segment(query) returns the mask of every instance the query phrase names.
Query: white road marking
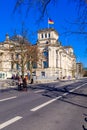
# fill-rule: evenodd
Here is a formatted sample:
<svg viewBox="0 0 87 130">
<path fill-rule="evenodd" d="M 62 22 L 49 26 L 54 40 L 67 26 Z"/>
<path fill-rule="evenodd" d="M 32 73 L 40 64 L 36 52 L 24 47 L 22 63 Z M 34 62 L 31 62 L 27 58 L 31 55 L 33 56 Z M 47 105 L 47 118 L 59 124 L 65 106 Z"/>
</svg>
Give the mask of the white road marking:
<svg viewBox="0 0 87 130">
<path fill-rule="evenodd" d="M 15 97 L 4 98 L 6 99 L 1 99 L 0 102 L 10 100 L 16 98 L 18 96 L 13 96 Z"/>
<path fill-rule="evenodd" d="M 78 89 L 87 84 L 86 82 L 85 84 L 83 84 L 79 86 L 74 89 L 73 89 L 68 92 L 72 92 Z"/>
<path fill-rule="evenodd" d="M 44 103 L 32 109 L 29 110 L 33 112 L 38 110 L 42 108 L 55 101 L 66 95 L 70 94 L 68 93 L 64 93 L 64 94 L 55 98 Z M 78 89 L 87 84 L 86 82 L 85 84 L 83 84 L 74 89 L 73 89 L 68 92 L 72 92 Z"/>
<path fill-rule="evenodd" d="M 19 116 L 17 116 L 1 124 L 0 125 L 0 130 L 9 125 L 21 119 L 23 117 Z"/>
<path fill-rule="evenodd" d="M 64 93 L 63 96 L 65 96 L 69 93 Z"/>
<path fill-rule="evenodd" d="M 31 111 L 36 111 L 41 108 L 57 100 L 63 96 L 59 96 L 59 97 L 53 99 L 40 105 L 30 110 Z"/>
<path fill-rule="evenodd" d="M 33 92 L 35 93 L 39 93 L 44 91 L 46 90 L 39 90 L 37 91 Z"/>
</svg>

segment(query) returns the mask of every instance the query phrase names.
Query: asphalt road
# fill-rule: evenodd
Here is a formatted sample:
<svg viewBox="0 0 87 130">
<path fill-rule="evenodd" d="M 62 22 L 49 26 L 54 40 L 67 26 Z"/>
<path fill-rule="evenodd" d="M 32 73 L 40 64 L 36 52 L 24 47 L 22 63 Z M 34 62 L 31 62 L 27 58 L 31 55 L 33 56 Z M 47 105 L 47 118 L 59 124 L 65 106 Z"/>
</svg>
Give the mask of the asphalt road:
<svg viewBox="0 0 87 130">
<path fill-rule="evenodd" d="M 15 89 L 11 89 L 4 91 L 0 92 L 0 130 L 87 130 L 87 121 L 86 123 L 87 115 L 87 79 L 82 79 L 84 80 L 78 80 L 78 82 L 75 81 L 71 82 L 57 82 L 53 83 L 41 84 L 33 85 L 29 86 L 28 91 L 18 91 Z"/>
</svg>

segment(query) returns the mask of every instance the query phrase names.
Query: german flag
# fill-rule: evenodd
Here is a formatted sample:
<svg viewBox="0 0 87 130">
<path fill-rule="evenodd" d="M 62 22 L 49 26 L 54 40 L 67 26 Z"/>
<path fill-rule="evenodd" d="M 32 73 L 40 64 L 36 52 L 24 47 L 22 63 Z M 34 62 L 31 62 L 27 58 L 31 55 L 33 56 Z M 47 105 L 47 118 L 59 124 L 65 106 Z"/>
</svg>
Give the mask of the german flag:
<svg viewBox="0 0 87 130">
<path fill-rule="evenodd" d="M 54 21 L 50 19 L 48 19 L 48 24 L 54 24 Z"/>
</svg>

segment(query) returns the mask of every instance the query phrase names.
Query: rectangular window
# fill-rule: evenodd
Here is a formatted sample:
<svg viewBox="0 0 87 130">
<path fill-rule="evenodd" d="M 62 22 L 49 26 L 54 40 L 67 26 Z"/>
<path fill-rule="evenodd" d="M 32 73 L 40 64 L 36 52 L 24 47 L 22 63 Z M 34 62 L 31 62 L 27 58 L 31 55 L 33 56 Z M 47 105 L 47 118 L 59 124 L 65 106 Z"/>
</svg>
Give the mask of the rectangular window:
<svg viewBox="0 0 87 130">
<path fill-rule="evenodd" d="M 41 36 L 43 39 L 43 34 Z"/>
<path fill-rule="evenodd" d="M 41 76 L 45 77 L 45 72 L 41 72 Z"/>
<path fill-rule="evenodd" d="M 36 76 L 36 71 L 32 72 L 32 75 L 35 76 Z"/>
<path fill-rule="evenodd" d="M 30 67 L 30 63 L 28 61 L 26 65 L 27 69 L 28 71 Z"/>
<path fill-rule="evenodd" d="M 14 67 L 14 66 L 12 62 L 11 65 L 11 71 Z"/>
<path fill-rule="evenodd" d="M 45 38 L 47 38 L 47 32 L 45 35 Z"/>
<path fill-rule="evenodd" d="M 43 68 L 48 68 L 48 61 L 43 61 Z"/>
<path fill-rule="evenodd" d="M 19 64 L 17 63 L 16 65 L 16 69 L 19 70 Z"/>
<path fill-rule="evenodd" d="M 33 63 L 33 68 L 37 68 L 37 64 L 35 63 Z"/>
<path fill-rule="evenodd" d="M 0 78 L 2 78 L 2 73 L 0 73 Z"/>
<path fill-rule="evenodd" d="M 56 66 L 58 69 L 58 51 L 56 51 Z"/>
<path fill-rule="evenodd" d="M 48 52 L 46 51 L 44 51 L 43 54 L 47 59 L 48 57 Z"/>
<path fill-rule="evenodd" d="M 50 32 L 48 35 L 49 39 L 50 37 Z"/>
<path fill-rule="evenodd" d="M 15 58 L 13 56 L 15 55 L 11 54 L 11 59 Z"/>
<path fill-rule="evenodd" d="M 16 54 L 16 59 L 20 58 L 19 57 L 19 54 Z"/>
</svg>

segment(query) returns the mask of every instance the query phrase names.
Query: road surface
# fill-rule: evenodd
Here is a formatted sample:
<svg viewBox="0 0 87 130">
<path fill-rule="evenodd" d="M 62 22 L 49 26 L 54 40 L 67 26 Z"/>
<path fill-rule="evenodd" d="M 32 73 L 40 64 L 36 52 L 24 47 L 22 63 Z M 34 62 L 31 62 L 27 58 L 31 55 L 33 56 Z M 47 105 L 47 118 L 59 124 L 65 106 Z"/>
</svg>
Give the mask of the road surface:
<svg viewBox="0 0 87 130">
<path fill-rule="evenodd" d="M 8 92 L 7 90 L 2 92 L 0 92 L 0 130 L 86 130 L 87 126 L 87 123 L 85 119 L 87 118 L 87 80 L 85 79 L 81 80 L 78 80 L 78 82 L 75 81 L 71 82 L 63 82 L 59 83 L 59 82 L 43 84 L 31 85 L 33 86 L 29 87 L 27 92 L 25 91 L 18 91 L 15 89 L 10 89 Z"/>
</svg>

